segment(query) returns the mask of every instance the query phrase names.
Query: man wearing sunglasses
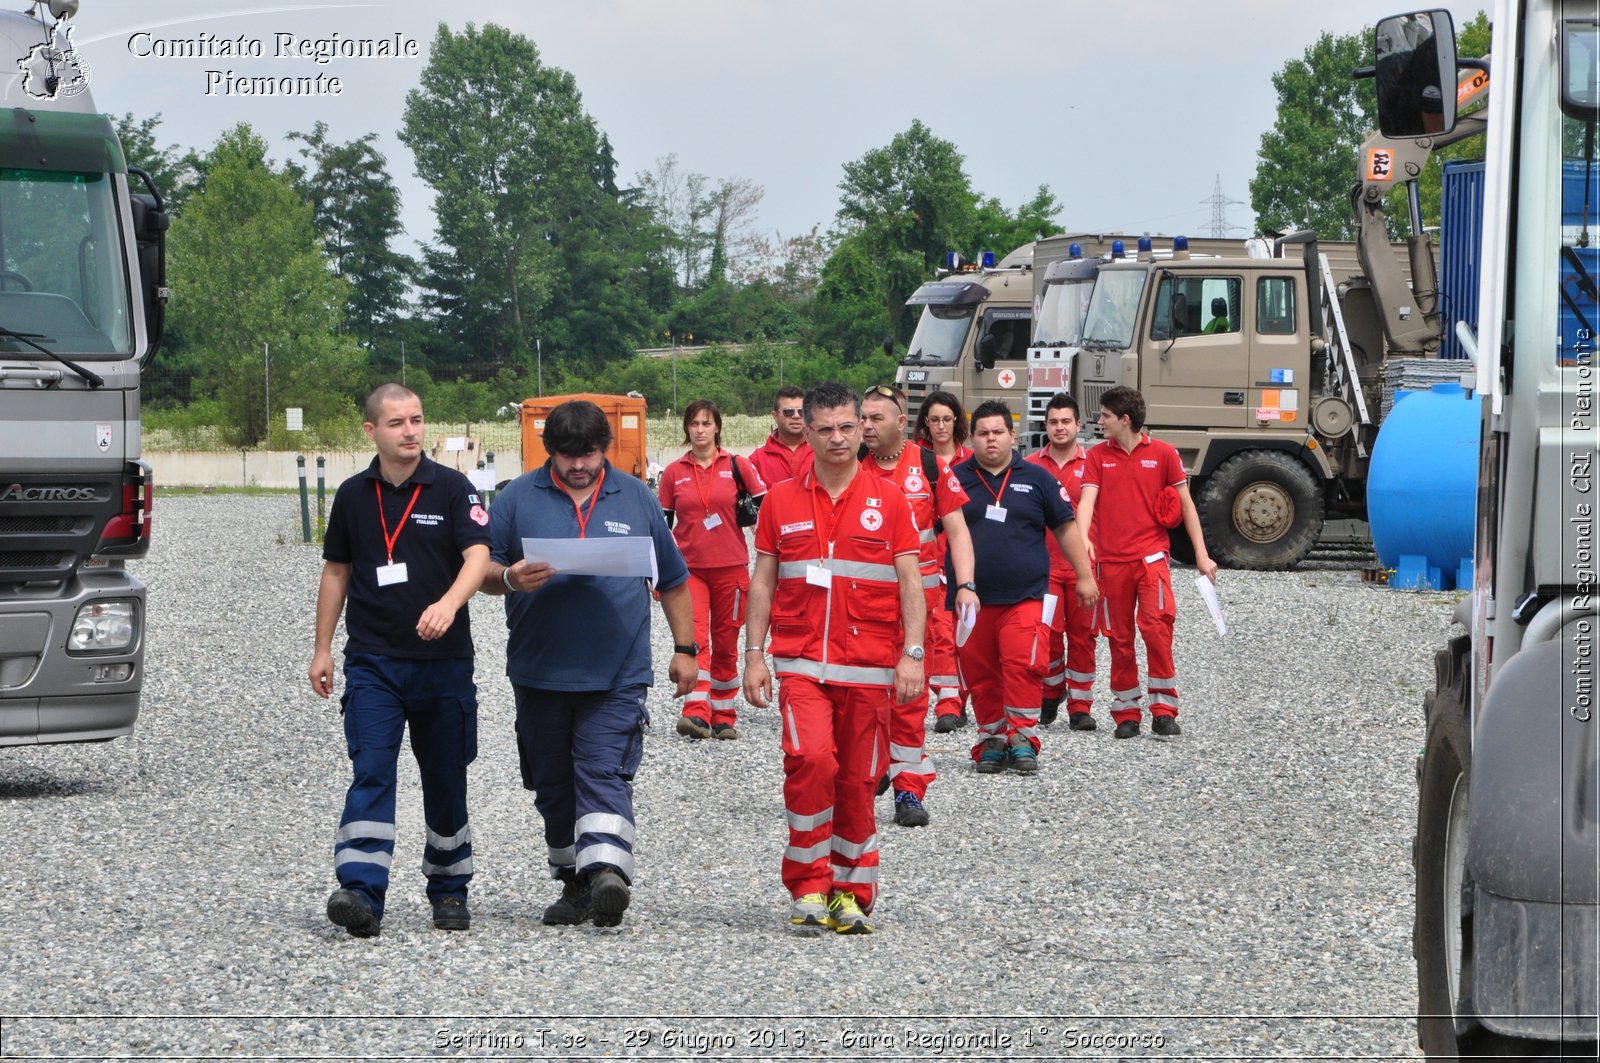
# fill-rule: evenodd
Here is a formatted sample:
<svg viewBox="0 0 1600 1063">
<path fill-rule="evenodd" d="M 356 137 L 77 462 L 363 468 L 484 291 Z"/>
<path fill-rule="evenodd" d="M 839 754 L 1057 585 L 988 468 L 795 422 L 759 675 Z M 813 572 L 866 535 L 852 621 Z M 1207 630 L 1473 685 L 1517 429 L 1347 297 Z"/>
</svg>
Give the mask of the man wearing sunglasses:
<svg viewBox="0 0 1600 1063">
<path fill-rule="evenodd" d="M 906 419 L 901 393 L 885 384 L 868 388 L 862 407 L 863 466 L 902 490 L 911 506 L 920 544 L 919 561 L 926 606 L 930 616 L 946 604 L 942 576 L 945 554 L 938 535 L 941 523 L 957 584 L 956 605 L 958 609 L 978 609 L 971 538 L 962 510 L 969 498 L 945 461 L 905 437 Z M 924 748 L 930 687 L 955 687 L 955 650 L 950 631 L 928 625 L 925 675 L 928 681 L 913 701 L 895 707 L 891 715 L 889 781 L 894 788 L 895 824 L 905 827 L 927 826 L 930 818 L 924 804 L 928 786 L 937 776 Z"/>
<path fill-rule="evenodd" d="M 812 468 L 815 453 L 806 443 L 806 425 L 802 415 L 804 392 L 796 386 L 789 385 L 779 389 L 775 396 L 772 414 L 775 427 L 766 442 L 748 457 L 768 487 L 786 480 L 799 478 Z"/>
</svg>

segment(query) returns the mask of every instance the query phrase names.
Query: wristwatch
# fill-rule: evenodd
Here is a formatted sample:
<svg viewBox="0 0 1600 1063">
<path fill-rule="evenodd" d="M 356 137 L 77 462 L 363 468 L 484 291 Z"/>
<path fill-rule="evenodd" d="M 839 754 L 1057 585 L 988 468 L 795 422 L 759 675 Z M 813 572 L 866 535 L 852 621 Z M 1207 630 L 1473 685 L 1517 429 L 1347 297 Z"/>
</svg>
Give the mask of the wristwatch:
<svg viewBox="0 0 1600 1063">
<path fill-rule="evenodd" d="M 692 642 L 686 645 L 680 644 L 675 644 L 673 648 L 675 654 L 685 654 L 694 657 L 698 657 L 700 649 L 697 642 Z"/>
<path fill-rule="evenodd" d="M 976 594 L 978 590 L 976 583 L 972 581 L 957 584 L 957 590 L 968 590 Z"/>
<path fill-rule="evenodd" d="M 918 645 L 906 646 L 903 652 L 905 656 L 920 663 L 924 660 L 925 654 L 924 647 Z"/>
</svg>

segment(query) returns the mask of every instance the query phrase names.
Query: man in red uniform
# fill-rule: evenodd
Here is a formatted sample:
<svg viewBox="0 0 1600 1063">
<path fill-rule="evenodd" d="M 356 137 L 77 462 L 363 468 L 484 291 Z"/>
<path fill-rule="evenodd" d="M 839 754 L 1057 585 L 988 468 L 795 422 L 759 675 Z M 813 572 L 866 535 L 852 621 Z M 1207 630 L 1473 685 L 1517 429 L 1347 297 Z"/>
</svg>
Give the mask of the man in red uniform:
<svg viewBox="0 0 1600 1063">
<path fill-rule="evenodd" d="M 1047 727 L 1056 719 L 1064 697 L 1067 702 L 1070 725 L 1073 730 L 1095 731 L 1091 695 L 1096 669 L 1096 650 L 1092 612 L 1067 606 L 1075 596 L 1076 576 L 1052 534 L 1046 536 L 1050 559 L 1050 583 L 1055 605 L 1050 622 L 1050 656 L 1041 707 L 1040 723 Z M 1079 506 L 1084 479 L 1086 450 L 1077 442 L 1081 425 L 1078 403 L 1073 397 L 1063 391 L 1052 398 L 1046 409 L 1047 446 L 1024 459 L 1049 471 L 1061 484 L 1075 510 Z"/>
<path fill-rule="evenodd" d="M 1035 773 L 1040 742 L 1037 731 L 1050 630 L 1043 620 L 1042 604 L 1049 587 L 1049 566 L 1044 537 L 1052 533 L 1077 574 L 1074 608 L 1090 609 L 1099 594 L 1066 492 L 1051 474 L 1016 455 L 1012 413 L 1002 401 L 987 401 L 972 413 L 974 456 L 953 470 L 969 498 L 965 509 L 975 557 L 977 592 L 982 604 L 964 643 L 958 631 L 958 659 L 964 684 L 971 692 L 979 739 L 971 751 L 977 772 L 991 774 L 1009 768 L 1020 773 Z"/>
<path fill-rule="evenodd" d="M 744 694 L 748 703 L 763 709 L 771 700 L 771 674 L 761 653 L 770 623 L 774 671 L 782 678 L 779 695 L 789 840 L 782 863 L 782 879 L 793 897 L 790 922 L 805 928 L 830 927 L 840 934 L 871 933 L 868 917 L 876 898 L 879 860 L 873 791 L 886 766 L 890 701 L 910 702 L 925 685 L 922 663 L 925 610 L 918 559 L 919 545 L 910 509 L 898 488 L 859 468 L 861 398 L 846 385 L 824 382 L 805 395 L 806 436 L 817 457 L 811 472 L 771 487 L 756 528 L 756 560 L 749 603 Z"/>
<path fill-rule="evenodd" d="M 806 428 L 802 415 L 804 392 L 798 387 L 788 385 L 779 389 L 775 396 L 772 414 L 775 426 L 765 443 L 750 454 L 750 460 L 768 486 L 790 479 L 798 478 L 811 468 L 814 452 L 806 443 Z"/>
<path fill-rule="evenodd" d="M 957 606 L 977 609 L 971 541 L 961 509 L 968 499 L 944 460 L 905 438 L 906 418 L 900 394 L 890 386 L 878 385 L 869 389 L 863 402 L 862 415 L 865 467 L 902 490 L 911 506 L 919 538 L 922 585 L 929 614 L 944 607 L 943 571 L 945 551 L 940 548 L 937 524 L 941 520 L 958 587 Z M 953 629 L 942 629 L 931 624 L 927 626 L 926 686 L 913 701 L 895 707 L 891 716 L 889 781 L 894 789 L 896 825 L 911 827 L 928 825 L 929 819 L 924 803 L 928 786 L 937 776 L 924 748 L 930 687 L 956 686 Z"/>
<path fill-rule="evenodd" d="M 1177 692 L 1172 647 L 1175 605 L 1167 553 L 1169 545 L 1168 527 L 1157 515 L 1167 508 L 1161 497 L 1170 487 L 1181 504 L 1182 524 L 1191 542 L 1199 572 L 1214 581 L 1217 567 L 1207 552 L 1185 472 L 1175 448 L 1142 432 L 1147 408 L 1140 391 L 1120 385 L 1102 393 L 1099 422 L 1106 440 L 1088 452 L 1079 518 L 1089 532 L 1091 557 L 1095 559 L 1105 603 L 1100 622 L 1109 632 L 1115 738 L 1132 738 L 1140 734 L 1141 694 L 1134 638 L 1136 629 L 1146 649 L 1152 732 L 1163 736 L 1179 736 Z"/>
</svg>

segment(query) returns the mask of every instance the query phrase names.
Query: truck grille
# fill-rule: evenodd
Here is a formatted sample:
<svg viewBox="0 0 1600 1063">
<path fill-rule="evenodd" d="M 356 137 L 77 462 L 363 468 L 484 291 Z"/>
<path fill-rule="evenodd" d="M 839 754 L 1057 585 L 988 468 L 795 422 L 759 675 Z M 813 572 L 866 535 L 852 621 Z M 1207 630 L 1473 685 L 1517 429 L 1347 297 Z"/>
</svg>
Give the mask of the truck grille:
<svg viewBox="0 0 1600 1063">
<path fill-rule="evenodd" d="M 68 579 L 79 562 L 94 553 L 107 522 L 121 510 L 123 478 L 121 474 L 100 472 L 67 475 L 0 471 L 0 586 Z"/>
<path fill-rule="evenodd" d="M 73 556 L 67 553 L 53 552 L 0 552 L 0 572 L 4 572 L 25 569 L 31 570 L 46 569 L 60 570 L 64 573 L 70 569 Z M 62 562 L 66 562 L 64 570 Z"/>
<path fill-rule="evenodd" d="M 0 518 L 0 535 L 50 534 L 71 533 L 76 527 L 78 519 L 71 516 L 46 516 L 32 517 L 13 516 Z"/>
</svg>

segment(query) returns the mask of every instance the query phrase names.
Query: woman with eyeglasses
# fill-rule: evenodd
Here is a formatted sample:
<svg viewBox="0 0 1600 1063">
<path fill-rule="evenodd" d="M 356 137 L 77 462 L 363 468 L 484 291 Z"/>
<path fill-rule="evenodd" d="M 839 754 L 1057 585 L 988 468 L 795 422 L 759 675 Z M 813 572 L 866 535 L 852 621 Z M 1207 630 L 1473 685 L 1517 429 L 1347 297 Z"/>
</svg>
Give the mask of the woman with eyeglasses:
<svg viewBox="0 0 1600 1063">
<path fill-rule="evenodd" d="M 953 613 L 943 607 L 929 610 L 928 625 L 929 660 L 927 670 L 933 689 L 935 732 L 946 733 L 967 725 L 969 718 L 966 711 L 967 691 L 957 685 L 954 646 L 955 618 Z M 917 417 L 913 440 L 931 449 L 952 468 L 973 456 L 973 451 L 963 445 L 968 436 L 967 420 L 959 399 L 949 392 L 935 391 L 924 400 Z M 938 539 L 939 558 L 946 557 L 947 545 L 942 532 Z M 937 678 L 946 678 L 947 682 L 935 683 Z"/>
<path fill-rule="evenodd" d="M 693 607 L 699 671 L 695 687 L 685 700 L 676 732 L 692 739 L 737 739 L 735 702 L 740 690 L 741 633 L 750 583 L 748 542 L 736 519 L 736 501 L 741 486 L 758 501 L 765 496 L 766 485 L 756 468 L 746 459 L 735 456 L 721 447 L 722 414 L 714 401 L 697 399 L 685 408 L 683 422 L 688 452 L 663 471 L 658 497 L 690 572 L 688 583 Z"/>
<path fill-rule="evenodd" d="M 931 447 L 936 454 L 952 466 L 971 457 L 974 451 L 964 445 L 969 433 L 965 414 L 959 399 L 946 391 L 935 391 L 925 399 L 918 414 L 915 426 L 914 441 Z"/>
</svg>

